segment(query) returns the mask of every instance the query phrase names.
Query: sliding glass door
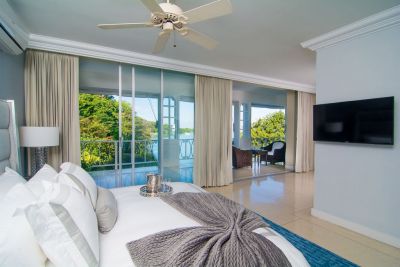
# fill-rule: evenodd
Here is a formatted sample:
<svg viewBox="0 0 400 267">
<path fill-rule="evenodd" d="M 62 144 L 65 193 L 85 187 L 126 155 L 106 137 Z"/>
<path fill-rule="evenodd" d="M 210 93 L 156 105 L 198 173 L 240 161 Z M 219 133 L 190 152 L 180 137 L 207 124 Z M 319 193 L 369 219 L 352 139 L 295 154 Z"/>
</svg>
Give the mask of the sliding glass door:
<svg viewBox="0 0 400 267">
<path fill-rule="evenodd" d="M 119 125 L 118 152 L 117 179 L 116 187 L 133 185 L 135 180 L 134 165 L 134 144 L 135 140 L 134 131 L 134 115 L 135 99 L 134 90 L 135 86 L 134 81 L 134 69 L 131 65 L 123 64 L 119 64 Z"/>
<path fill-rule="evenodd" d="M 193 138 L 194 134 L 194 75 L 126 64 L 82 58 L 80 64 L 80 107 L 81 147 L 81 159 L 83 168 L 90 172 L 98 185 L 109 188 L 113 187 L 126 186 L 146 183 L 146 173 L 162 173 L 167 180 L 176 181 L 192 182 L 194 146 Z"/>
<path fill-rule="evenodd" d="M 90 172 L 99 185 L 109 188 L 132 184 L 134 176 L 132 171 L 132 158 L 133 154 L 132 145 L 134 138 L 132 134 L 133 127 L 132 123 L 134 103 L 133 100 L 133 70 L 132 66 L 110 62 L 90 59 L 82 59 L 80 63 L 80 94 L 79 98 L 80 120 L 81 144 L 81 163 L 83 168 Z"/>
<path fill-rule="evenodd" d="M 159 128 L 160 114 L 161 80 L 161 71 L 157 69 L 139 66 L 135 66 L 135 127 L 134 131 L 135 135 L 135 155 L 134 159 L 135 179 L 134 184 L 142 184 L 146 183 L 146 173 L 159 173 L 160 155 L 159 147 L 160 141 L 160 126 Z"/>
<path fill-rule="evenodd" d="M 164 177 L 170 181 L 174 181 L 193 182 L 193 176 L 194 136 L 194 75 L 164 70 L 162 73 L 163 87 L 163 108 L 162 121 L 163 125 L 162 138 L 162 152 L 163 158 L 161 166 L 161 171 Z"/>
</svg>

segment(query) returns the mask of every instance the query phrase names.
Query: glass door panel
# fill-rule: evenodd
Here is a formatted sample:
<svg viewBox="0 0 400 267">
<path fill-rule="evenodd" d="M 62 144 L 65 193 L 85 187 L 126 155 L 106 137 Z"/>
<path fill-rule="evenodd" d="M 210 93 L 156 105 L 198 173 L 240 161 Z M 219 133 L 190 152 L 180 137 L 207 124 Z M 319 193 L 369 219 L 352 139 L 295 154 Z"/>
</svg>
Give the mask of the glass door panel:
<svg viewBox="0 0 400 267">
<path fill-rule="evenodd" d="M 121 91 L 120 111 L 119 148 L 119 163 L 120 167 L 119 186 L 129 186 L 135 183 L 134 166 L 134 145 L 133 147 L 134 139 L 133 115 L 134 113 L 134 86 L 133 82 L 134 76 L 134 67 L 126 64 L 120 64 L 120 81 Z"/>
<path fill-rule="evenodd" d="M 79 84 L 80 88 L 79 101 L 80 123 L 81 149 L 81 161 L 82 167 L 90 173 L 98 185 L 108 188 L 116 187 L 118 184 L 119 170 L 118 155 L 119 147 L 118 143 L 119 131 L 119 64 L 111 62 L 85 58 L 80 58 L 80 79 Z"/>
<path fill-rule="evenodd" d="M 135 66 L 135 99 L 134 103 L 135 109 L 135 113 L 134 150 L 135 184 L 146 184 L 146 174 L 151 172 L 156 173 L 160 172 L 159 168 L 160 160 L 160 127 L 159 128 L 160 116 L 161 80 L 161 71 L 157 69 L 139 66 Z"/>
<path fill-rule="evenodd" d="M 164 70 L 162 75 L 163 79 L 163 109 L 162 120 L 163 124 L 162 129 L 162 173 L 167 180 L 172 181 L 176 181 L 193 182 L 193 160 L 194 144 L 193 140 L 194 136 L 194 75 L 183 73 Z"/>
</svg>

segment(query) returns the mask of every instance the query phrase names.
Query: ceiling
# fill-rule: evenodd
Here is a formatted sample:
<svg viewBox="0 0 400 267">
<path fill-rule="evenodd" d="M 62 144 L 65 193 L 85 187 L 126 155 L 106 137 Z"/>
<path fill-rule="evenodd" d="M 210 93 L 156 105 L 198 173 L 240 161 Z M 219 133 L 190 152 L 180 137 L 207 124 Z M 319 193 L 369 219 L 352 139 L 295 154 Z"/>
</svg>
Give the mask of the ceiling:
<svg viewBox="0 0 400 267">
<path fill-rule="evenodd" d="M 299 43 L 399 4 L 400 0 L 235 0 L 231 0 L 233 7 L 233 14 L 192 25 L 194 29 L 203 32 L 219 41 L 219 45 L 215 50 L 209 51 L 183 40 L 177 35 L 176 40 L 177 48 L 173 48 L 171 42 L 159 56 L 174 59 L 217 67 L 310 85 L 314 85 L 315 57 L 314 53 L 301 47 Z M 159 30 L 154 28 L 105 31 L 96 28 L 96 24 L 103 23 L 130 22 L 140 22 L 149 20 L 149 13 L 139 0 L 15 0 L 9 0 L 9 4 L 22 22 L 22 26 L 31 33 L 95 44 L 147 54 L 151 54 Z M 183 10 L 187 10 L 212 1 L 213 0 L 175 0 Z"/>
</svg>

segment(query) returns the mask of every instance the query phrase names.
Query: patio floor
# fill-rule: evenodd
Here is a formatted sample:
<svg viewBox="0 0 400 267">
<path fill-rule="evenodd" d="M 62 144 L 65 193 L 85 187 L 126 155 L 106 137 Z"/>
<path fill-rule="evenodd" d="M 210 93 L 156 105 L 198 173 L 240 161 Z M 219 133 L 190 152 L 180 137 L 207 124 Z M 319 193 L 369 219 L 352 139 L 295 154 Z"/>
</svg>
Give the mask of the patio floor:
<svg viewBox="0 0 400 267">
<path fill-rule="evenodd" d="M 133 169 L 129 168 L 123 169 L 122 172 L 121 179 L 118 170 L 111 170 L 91 171 L 90 173 L 94 179 L 97 185 L 106 188 L 112 188 L 124 186 L 139 185 L 146 184 L 146 173 L 158 173 L 159 171 L 158 166 L 152 166 L 150 167 L 138 167 Z M 192 161 L 186 161 L 188 160 L 180 162 L 180 165 L 174 168 L 170 168 L 164 167 L 164 179 L 169 182 L 184 182 L 193 183 L 193 165 Z"/>
</svg>

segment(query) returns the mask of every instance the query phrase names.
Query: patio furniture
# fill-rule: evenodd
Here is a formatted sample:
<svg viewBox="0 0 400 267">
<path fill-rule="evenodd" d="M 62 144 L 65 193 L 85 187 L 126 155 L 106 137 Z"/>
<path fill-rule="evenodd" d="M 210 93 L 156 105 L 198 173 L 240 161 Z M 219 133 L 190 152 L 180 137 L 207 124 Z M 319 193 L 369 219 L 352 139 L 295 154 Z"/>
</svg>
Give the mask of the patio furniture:
<svg viewBox="0 0 400 267">
<path fill-rule="evenodd" d="M 274 164 L 278 162 L 285 162 L 285 155 L 286 143 L 282 141 L 276 141 L 261 149 L 267 150 L 269 152 L 265 155 L 261 155 L 261 160 L 263 160 L 272 164 Z"/>
<path fill-rule="evenodd" d="M 253 149 L 251 150 L 255 160 L 254 161 L 255 165 L 258 167 L 262 166 L 261 165 L 261 158 L 266 156 L 268 152 L 267 150 L 259 149 Z"/>
<path fill-rule="evenodd" d="M 252 154 L 253 154 L 251 150 L 242 150 L 234 146 L 232 148 L 232 164 L 234 168 L 240 168 L 250 166 L 252 165 Z"/>
</svg>

